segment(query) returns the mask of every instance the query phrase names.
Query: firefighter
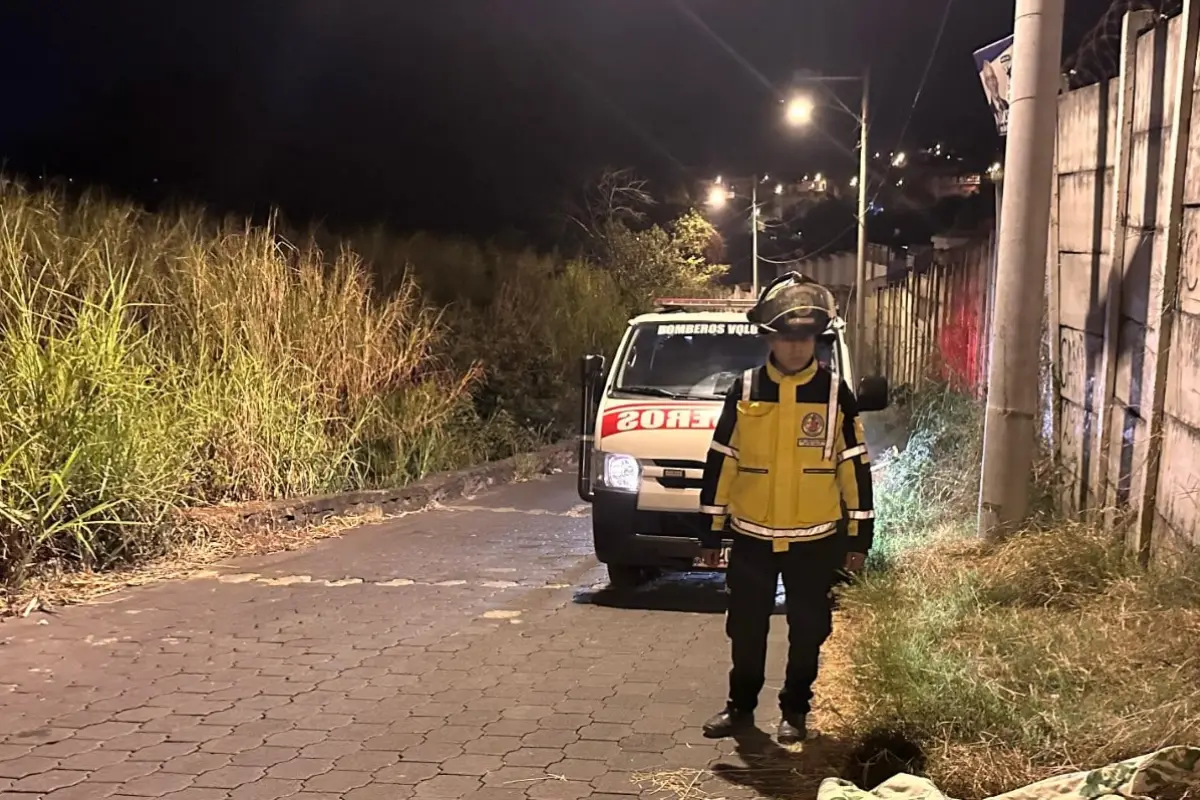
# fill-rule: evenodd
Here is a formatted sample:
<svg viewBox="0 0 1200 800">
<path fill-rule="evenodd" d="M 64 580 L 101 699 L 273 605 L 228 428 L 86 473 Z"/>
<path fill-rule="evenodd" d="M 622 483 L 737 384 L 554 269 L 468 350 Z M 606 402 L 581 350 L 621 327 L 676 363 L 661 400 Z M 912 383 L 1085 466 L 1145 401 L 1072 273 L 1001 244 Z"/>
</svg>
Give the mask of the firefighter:
<svg viewBox="0 0 1200 800">
<path fill-rule="evenodd" d="M 722 739 L 750 726 L 764 681 L 768 633 L 780 574 L 785 587 L 789 645 L 786 675 L 779 700 L 782 717 L 776 736 L 784 744 L 807 738 L 806 721 L 818 672 L 819 651 L 832 628 L 832 587 L 842 571 L 859 572 L 872 543 L 874 518 L 870 464 L 855 397 L 839 376 L 815 359 L 816 337 L 828 328 L 834 308 L 832 296 L 826 289 L 791 272 L 764 288 L 748 318 L 770 342 L 770 355 L 765 365 L 747 371 L 732 385 L 715 431 L 704 471 L 701 506 L 714 522 L 701 541 L 703 562 L 716 566 L 724 531 L 732 532 L 726 579 L 728 606 L 725 630 L 731 641 L 732 659 L 727 707 L 704 724 L 705 736 Z"/>
</svg>

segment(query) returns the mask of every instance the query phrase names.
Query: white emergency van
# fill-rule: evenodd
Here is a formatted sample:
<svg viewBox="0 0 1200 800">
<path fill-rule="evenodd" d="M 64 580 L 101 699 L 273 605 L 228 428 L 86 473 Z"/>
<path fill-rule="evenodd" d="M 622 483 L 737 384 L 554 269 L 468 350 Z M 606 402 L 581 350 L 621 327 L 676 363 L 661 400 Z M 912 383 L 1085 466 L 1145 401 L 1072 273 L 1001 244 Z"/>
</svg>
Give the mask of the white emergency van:
<svg viewBox="0 0 1200 800">
<path fill-rule="evenodd" d="M 633 588 L 657 577 L 662 571 L 699 569 L 699 530 L 712 520 L 699 512 L 699 494 L 704 464 L 726 392 L 740 374 L 765 362 L 769 345 L 745 316 L 753 300 L 661 299 L 655 311 L 632 319 L 609 368 L 603 355 L 584 357 L 578 481 L 581 500 L 591 503 L 595 554 L 607 567 L 613 588 Z M 832 325 L 818 341 L 818 358 L 852 387 L 852 369 L 842 322 L 830 293 Z M 887 406 L 888 388 L 884 378 L 865 378 L 856 391 L 862 411 L 879 410 Z"/>
</svg>

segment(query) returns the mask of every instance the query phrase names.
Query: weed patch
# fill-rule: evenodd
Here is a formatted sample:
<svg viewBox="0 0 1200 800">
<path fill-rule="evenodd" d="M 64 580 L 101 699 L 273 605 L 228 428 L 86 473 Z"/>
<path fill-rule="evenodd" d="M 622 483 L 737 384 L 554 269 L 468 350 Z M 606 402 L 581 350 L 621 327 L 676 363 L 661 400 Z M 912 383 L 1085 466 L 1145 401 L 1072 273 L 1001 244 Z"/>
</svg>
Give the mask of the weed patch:
<svg viewBox="0 0 1200 800">
<path fill-rule="evenodd" d="M 980 453 L 982 444 L 980 409 L 972 400 L 946 390 L 935 390 L 915 395 L 903 413 L 906 418 L 902 424 L 910 432 L 905 449 L 885 455 L 876 472 L 875 485 L 877 532 L 869 563 L 872 571 L 885 570 L 905 554 L 932 541 L 956 533 L 974 505 Z"/>
<path fill-rule="evenodd" d="M 952 797 L 975 798 L 1001 793 L 1061 772 L 1099 766 L 1169 746 L 1200 742 L 1200 564 L 1185 559 L 1143 571 L 1130 561 L 1113 535 L 1085 524 L 1044 515 L 1001 545 L 987 546 L 971 538 L 976 471 L 953 450 L 978 442 L 977 412 L 938 417 L 921 412 L 948 406 L 942 399 L 919 401 L 912 446 L 900 457 L 901 473 L 882 476 L 880 493 L 898 487 L 899 495 L 882 501 L 881 536 L 897 535 L 885 562 L 842 598 L 853 640 L 849 650 L 857 695 L 856 728 L 895 732 L 928 754 L 927 774 Z"/>
</svg>

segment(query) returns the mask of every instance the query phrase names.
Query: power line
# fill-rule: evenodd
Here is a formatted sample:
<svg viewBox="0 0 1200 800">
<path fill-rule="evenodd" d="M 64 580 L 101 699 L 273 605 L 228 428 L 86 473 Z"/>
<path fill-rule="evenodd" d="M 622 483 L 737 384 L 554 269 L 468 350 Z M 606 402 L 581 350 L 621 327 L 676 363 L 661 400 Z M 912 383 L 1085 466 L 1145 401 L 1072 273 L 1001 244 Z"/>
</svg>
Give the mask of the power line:
<svg viewBox="0 0 1200 800">
<path fill-rule="evenodd" d="M 715 43 L 759 83 L 777 96 L 782 97 L 782 94 L 775 85 L 734 48 L 730 45 L 705 22 L 694 10 L 690 8 L 685 0 L 675 0 L 675 6 L 703 33 Z"/>
</svg>

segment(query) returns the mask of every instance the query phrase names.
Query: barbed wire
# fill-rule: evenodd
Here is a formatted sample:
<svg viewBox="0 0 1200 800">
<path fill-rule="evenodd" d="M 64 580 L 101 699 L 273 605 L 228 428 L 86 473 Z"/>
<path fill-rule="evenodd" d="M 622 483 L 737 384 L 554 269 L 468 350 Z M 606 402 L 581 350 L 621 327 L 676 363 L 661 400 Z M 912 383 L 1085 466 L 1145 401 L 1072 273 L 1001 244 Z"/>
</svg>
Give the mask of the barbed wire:
<svg viewBox="0 0 1200 800">
<path fill-rule="evenodd" d="M 1122 21 L 1126 13 L 1131 11 L 1148 10 L 1154 13 L 1160 21 L 1178 14 L 1182 11 L 1183 0 L 1112 0 L 1111 5 L 1084 37 L 1077 49 L 1063 61 L 1063 72 L 1067 76 L 1069 88 L 1074 89 L 1109 80 L 1117 76 L 1119 70 Z"/>
</svg>

